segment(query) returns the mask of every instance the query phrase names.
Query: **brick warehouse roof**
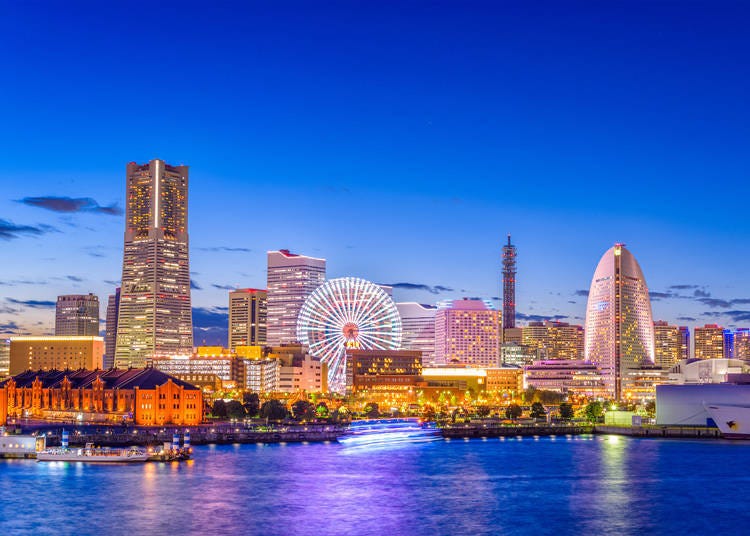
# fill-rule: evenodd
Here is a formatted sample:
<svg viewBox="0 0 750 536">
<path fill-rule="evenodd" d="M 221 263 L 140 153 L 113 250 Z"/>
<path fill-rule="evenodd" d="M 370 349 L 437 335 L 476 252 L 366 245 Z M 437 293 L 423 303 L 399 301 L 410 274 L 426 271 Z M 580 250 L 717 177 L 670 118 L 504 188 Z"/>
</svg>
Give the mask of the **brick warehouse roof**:
<svg viewBox="0 0 750 536">
<path fill-rule="evenodd" d="M 18 388 L 30 388 L 37 378 L 41 381 L 43 388 L 58 388 L 66 377 L 71 384 L 71 388 L 83 388 L 90 387 L 97 378 L 101 379 L 106 389 L 153 389 L 157 386 L 164 385 L 169 379 L 174 384 L 188 390 L 200 390 L 196 386 L 153 368 L 139 368 L 121 369 L 114 368 L 107 370 L 90 370 L 84 369 L 57 371 L 59 370 L 39 371 L 28 370 L 0 383 L 0 388 L 4 387 L 12 378 Z"/>
</svg>

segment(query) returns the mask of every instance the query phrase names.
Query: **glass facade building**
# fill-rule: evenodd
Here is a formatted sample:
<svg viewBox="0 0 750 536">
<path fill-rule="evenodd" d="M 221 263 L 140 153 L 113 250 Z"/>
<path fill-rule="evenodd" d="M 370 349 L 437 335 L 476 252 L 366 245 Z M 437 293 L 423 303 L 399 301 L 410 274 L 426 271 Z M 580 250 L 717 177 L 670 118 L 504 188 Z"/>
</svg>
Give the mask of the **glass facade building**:
<svg viewBox="0 0 750 536">
<path fill-rule="evenodd" d="M 621 244 L 615 244 L 600 259 L 591 282 L 587 305 L 585 327 L 585 359 L 598 367 L 605 381 L 609 395 L 618 400 L 622 398 L 622 380 L 628 370 L 654 363 L 654 331 L 649 293 L 644 275 L 634 256 Z"/>
<path fill-rule="evenodd" d="M 121 289 L 114 364 L 118 367 L 144 367 L 154 356 L 189 355 L 192 351 L 193 341 L 189 262 L 188 217 L 188 166 L 170 166 L 161 160 L 152 160 L 146 164 L 128 163 L 126 173 L 126 222 Z"/>
</svg>

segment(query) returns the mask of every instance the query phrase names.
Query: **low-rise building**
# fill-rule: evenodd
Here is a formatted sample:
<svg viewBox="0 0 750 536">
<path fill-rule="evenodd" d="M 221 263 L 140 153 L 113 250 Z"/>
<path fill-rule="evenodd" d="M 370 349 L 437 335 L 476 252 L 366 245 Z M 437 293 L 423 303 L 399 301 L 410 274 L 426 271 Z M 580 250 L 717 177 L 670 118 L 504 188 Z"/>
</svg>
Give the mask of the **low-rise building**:
<svg viewBox="0 0 750 536">
<path fill-rule="evenodd" d="M 561 393 L 570 394 L 592 398 L 609 397 L 604 380 L 596 366 L 585 360 L 540 360 L 524 368 L 526 386 L 542 390 L 556 391 Z"/>
<path fill-rule="evenodd" d="M 715 359 L 696 359 L 682 360 L 668 370 L 669 383 L 674 384 L 709 384 L 724 383 L 730 381 L 732 375 L 746 374 L 750 372 L 750 364 L 744 361 L 737 359 L 730 359 L 719 358 Z"/>
<path fill-rule="evenodd" d="M 197 425 L 203 420 L 203 402 L 201 389 L 153 368 L 132 368 L 128 369 L 90 370 L 83 369 L 75 370 L 25 371 L 0 383 L 0 424 L 7 424 L 9 420 L 25 417 L 54 421 L 134 423 L 140 425 Z"/>
<path fill-rule="evenodd" d="M 96 336 L 19 336 L 10 338 L 10 348 L 9 371 L 10 375 L 15 375 L 27 370 L 99 369 L 103 368 L 104 338 Z"/>
<path fill-rule="evenodd" d="M 422 366 L 422 352 L 415 350 L 370 350 L 348 349 L 346 357 L 347 367 L 347 394 L 355 396 L 367 396 L 369 400 L 386 404 L 397 405 L 405 402 L 410 403 L 416 401 L 416 387 L 421 380 Z"/>
</svg>

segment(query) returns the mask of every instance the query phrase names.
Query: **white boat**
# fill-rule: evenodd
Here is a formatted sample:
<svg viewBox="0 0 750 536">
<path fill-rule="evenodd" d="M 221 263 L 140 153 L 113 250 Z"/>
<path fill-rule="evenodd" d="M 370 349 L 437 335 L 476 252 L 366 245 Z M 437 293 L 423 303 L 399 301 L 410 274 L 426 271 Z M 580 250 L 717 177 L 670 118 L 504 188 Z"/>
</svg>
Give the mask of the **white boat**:
<svg viewBox="0 0 750 536">
<path fill-rule="evenodd" d="M 94 447 L 92 443 L 87 443 L 85 447 L 81 448 L 71 448 L 63 447 L 49 448 L 37 453 L 37 461 L 41 462 L 56 461 L 94 463 L 131 463 L 144 462 L 148 460 L 149 454 L 145 451 L 136 447 L 120 448 Z"/>
<path fill-rule="evenodd" d="M 442 438 L 441 431 L 432 423 L 424 423 L 416 418 L 403 418 L 399 419 L 378 419 L 353 421 L 344 435 L 338 438 L 339 443 L 349 446 L 382 446 L 433 441 Z"/>
<path fill-rule="evenodd" d="M 704 403 L 705 409 L 725 438 L 736 439 L 750 439 L 750 406 L 746 405 L 718 404 L 714 404 Z"/>
</svg>

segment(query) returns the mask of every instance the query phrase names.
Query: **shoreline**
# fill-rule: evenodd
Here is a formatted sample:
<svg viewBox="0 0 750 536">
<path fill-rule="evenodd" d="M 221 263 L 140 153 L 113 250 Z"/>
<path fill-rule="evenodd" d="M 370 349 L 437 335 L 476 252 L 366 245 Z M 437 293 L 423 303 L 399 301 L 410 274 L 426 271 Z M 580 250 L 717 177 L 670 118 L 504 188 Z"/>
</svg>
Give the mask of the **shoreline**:
<svg viewBox="0 0 750 536">
<path fill-rule="evenodd" d="M 70 445 L 82 445 L 89 443 L 104 446 L 151 446 L 171 442 L 175 434 L 182 438 L 185 431 L 189 429 L 191 445 L 224 444 L 290 443 L 335 441 L 346 432 L 347 425 L 315 423 L 252 425 L 225 423 L 204 424 L 187 427 L 165 426 L 160 427 L 93 425 L 74 426 L 69 424 L 36 422 L 8 427 L 8 431 L 22 434 L 45 433 L 48 447 L 59 445 L 63 428 L 69 431 Z M 680 438 L 725 439 L 718 429 L 705 427 L 652 426 L 636 427 L 574 423 L 503 425 L 485 422 L 449 424 L 440 427 L 442 436 L 449 439 L 476 438 L 582 435 L 587 434 L 610 434 L 646 438 Z"/>
</svg>

